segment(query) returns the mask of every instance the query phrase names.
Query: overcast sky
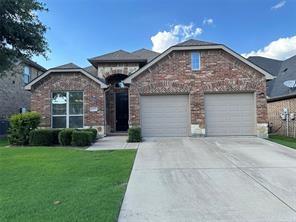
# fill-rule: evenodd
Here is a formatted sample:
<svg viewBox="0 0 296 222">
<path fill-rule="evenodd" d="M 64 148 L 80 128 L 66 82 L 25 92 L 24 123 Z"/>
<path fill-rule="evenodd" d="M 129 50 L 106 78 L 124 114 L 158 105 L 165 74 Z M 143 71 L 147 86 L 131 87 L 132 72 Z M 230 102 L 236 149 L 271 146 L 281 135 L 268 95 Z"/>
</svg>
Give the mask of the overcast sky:
<svg viewBox="0 0 296 222">
<path fill-rule="evenodd" d="M 137 0 L 108 0 L 104 1 L 94 0 L 44 0 L 50 11 L 40 14 L 41 21 L 51 28 L 46 35 L 51 51 L 48 62 L 42 58 L 33 59 L 47 68 L 71 62 L 84 67 L 90 65 L 86 59 L 120 49 L 131 51 L 141 48 L 146 48 L 161 52 L 172 45 L 190 38 L 222 43 L 245 56 L 259 55 L 277 59 L 284 59 L 296 54 L 296 0 L 209 0 L 200 1 L 196 0 L 180 0 L 176 1 L 170 0 L 145 1 Z"/>
</svg>

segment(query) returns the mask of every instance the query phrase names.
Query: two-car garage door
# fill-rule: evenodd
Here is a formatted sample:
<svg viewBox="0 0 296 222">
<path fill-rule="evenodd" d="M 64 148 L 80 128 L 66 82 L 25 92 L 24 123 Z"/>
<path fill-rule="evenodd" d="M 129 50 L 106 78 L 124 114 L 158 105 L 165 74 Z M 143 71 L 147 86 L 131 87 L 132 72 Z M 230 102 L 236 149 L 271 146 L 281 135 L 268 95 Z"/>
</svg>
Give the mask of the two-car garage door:
<svg viewBox="0 0 296 222">
<path fill-rule="evenodd" d="M 249 135 L 255 135 L 255 129 L 256 118 L 255 113 L 255 101 L 253 93 L 238 93 L 236 94 L 206 94 L 204 102 L 205 111 L 206 135 L 211 136 Z M 189 95 L 164 95 L 162 96 L 141 96 L 141 120 L 142 134 L 144 137 L 157 136 L 190 136 L 190 114 Z"/>
</svg>

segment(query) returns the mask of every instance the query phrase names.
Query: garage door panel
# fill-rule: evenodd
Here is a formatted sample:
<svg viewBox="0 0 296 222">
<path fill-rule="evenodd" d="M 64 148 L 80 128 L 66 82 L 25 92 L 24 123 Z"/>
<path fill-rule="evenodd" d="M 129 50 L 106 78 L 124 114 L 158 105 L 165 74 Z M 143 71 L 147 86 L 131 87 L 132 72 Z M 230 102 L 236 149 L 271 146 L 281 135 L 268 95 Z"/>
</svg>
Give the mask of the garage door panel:
<svg viewBox="0 0 296 222">
<path fill-rule="evenodd" d="M 164 96 L 141 96 L 141 122 L 142 132 L 143 136 L 188 136 L 189 107 L 189 100 L 187 95 L 166 95 Z"/>
<path fill-rule="evenodd" d="M 254 95 L 251 93 L 246 93 L 242 94 L 211 94 L 205 95 L 206 127 L 207 135 L 211 136 L 234 135 L 254 135 L 255 129 L 255 108 Z"/>
</svg>

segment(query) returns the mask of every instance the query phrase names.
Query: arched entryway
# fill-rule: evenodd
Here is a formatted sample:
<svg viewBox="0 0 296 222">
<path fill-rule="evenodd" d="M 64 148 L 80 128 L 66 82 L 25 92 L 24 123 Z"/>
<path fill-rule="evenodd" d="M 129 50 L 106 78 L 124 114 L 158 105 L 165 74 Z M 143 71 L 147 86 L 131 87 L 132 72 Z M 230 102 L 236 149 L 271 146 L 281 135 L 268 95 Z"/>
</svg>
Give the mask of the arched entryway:
<svg viewBox="0 0 296 222">
<path fill-rule="evenodd" d="M 127 75 L 121 74 L 114 74 L 107 77 L 106 82 L 110 87 L 105 91 L 106 99 L 106 127 L 107 133 L 127 132 L 128 128 L 128 121 L 129 117 L 128 106 L 128 88 L 124 85 L 122 81 L 127 77 Z"/>
</svg>

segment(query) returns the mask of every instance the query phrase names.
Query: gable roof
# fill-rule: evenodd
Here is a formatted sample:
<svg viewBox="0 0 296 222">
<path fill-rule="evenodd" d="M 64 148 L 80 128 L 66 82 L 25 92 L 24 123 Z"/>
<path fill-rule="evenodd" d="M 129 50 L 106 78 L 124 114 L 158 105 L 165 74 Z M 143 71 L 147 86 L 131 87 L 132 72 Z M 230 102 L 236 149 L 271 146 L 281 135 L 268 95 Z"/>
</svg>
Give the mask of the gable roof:
<svg viewBox="0 0 296 222">
<path fill-rule="evenodd" d="M 109 53 L 99 56 L 88 59 L 90 63 L 94 65 L 94 66 L 98 63 L 118 62 L 144 62 L 147 60 L 132 53 L 122 50 L 119 50 L 114 52 Z"/>
<path fill-rule="evenodd" d="M 284 82 L 290 80 L 296 80 L 296 55 L 294 56 L 289 58 L 285 60 L 284 61 L 271 59 L 263 57 L 256 57 L 254 60 L 254 57 L 250 57 L 249 59 L 254 63 L 271 72 L 276 78 L 269 82 L 267 86 L 267 94 L 269 98 L 279 99 L 283 97 L 290 96 L 296 94 L 296 89 L 291 89 L 284 85 Z"/>
<path fill-rule="evenodd" d="M 132 54 L 144 59 L 145 59 L 149 62 L 150 61 L 159 55 L 161 53 L 154 52 L 154 51 L 143 48 L 138 50 L 137 50 L 133 52 L 132 53 Z"/>
<path fill-rule="evenodd" d="M 38 82 L 45 77 L 52 73 L 68 73 L 79 72 L 87 77 L 91 79 L 97 83 L 103 88 L 107 88 L 107 85 L 101 80 L 95 76 L 93 75 L 85 69 L 84 69 L 73 63 L 70 63 L 51 68 L 41 75 L 37 77 L 27 84 L 25 87 L 26 90 L 31 90 L 32 86 Z"/>
<path fill-rule="evenodd" d="M 174 47 L 189 46 L 199 46 L 214 45 L 219 45 L 216 43 L 204 41 L 194 39 L 190 39 L 188 40 L 175 45 Z"/>
<path fill-rule="evenodd" d="M 225 45 L 214 43 L 191 39 L 173 46 L 169 48 L 161 54 L 152 60 L 144 66 L 132 74 L 127 78 L 123 81 L 128 84 L 131 83 L 131 80 L 142 73 L 143 72 L 159 61 L 173 51 L 193 50 L 220 49 L 230 54 L 249 66 L 261 73 L 269 80 L 274 78 L 274 76 L 272 75 L 267 71 L 249 61 L 245 58 L 227 47 Z"/>
</svg>

